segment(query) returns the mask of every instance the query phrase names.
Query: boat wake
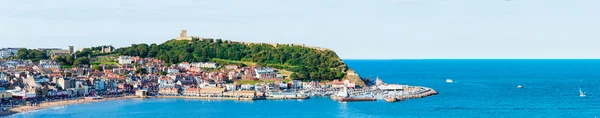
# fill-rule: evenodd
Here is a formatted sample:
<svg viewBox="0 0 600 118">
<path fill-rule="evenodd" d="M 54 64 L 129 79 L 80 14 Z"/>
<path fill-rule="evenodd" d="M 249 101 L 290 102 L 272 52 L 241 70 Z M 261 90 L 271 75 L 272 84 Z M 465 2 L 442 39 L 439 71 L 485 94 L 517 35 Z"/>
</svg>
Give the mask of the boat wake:
<svg viewBox="0 0 600 118">
<path fill-rule="evenodd" d="M 460 84 L 475 86 L 487 87 L 488 85 L 480 83 L 465 82 L 464 82 Z"/>
</svg>

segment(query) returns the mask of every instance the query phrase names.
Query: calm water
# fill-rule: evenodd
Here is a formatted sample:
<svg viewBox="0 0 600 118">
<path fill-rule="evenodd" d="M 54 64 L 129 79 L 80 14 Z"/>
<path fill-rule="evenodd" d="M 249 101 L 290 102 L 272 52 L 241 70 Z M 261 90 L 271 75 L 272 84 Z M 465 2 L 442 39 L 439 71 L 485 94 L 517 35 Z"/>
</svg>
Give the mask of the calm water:
<svg viewBox="0 0 600 118">
<path fill-rule="evenodd" d="M 73 105 L 64 108 L 48 109 L 34 112 L 19 114 L 12 117 L 103 117 L 229 117 L 370 117 L 589 117 L 600 116 L 600 60 L 346 60 L 345 62 L 363 76 L 378 76 L 388 83 L 395 83 L 426 86 L 436 89 L 440 94 L 430 97 L 394 103 L 387 103 L 382 101 L 372 102 L 363 102 L 341 103 L 325 98 L 314 98 L 303 100 L 258 101 L 249 102 L 231 101 L 218 101 L 170 99 L 125 100 Z M 587 93 L 587 97 L 579 97 L 579 86 Z M 452 78 L 455 82 L 450 84 L 444 82 L 448 78 Z M 524 89 L 516 89 L 516 85 L 522 85 Z"/>
</svg>

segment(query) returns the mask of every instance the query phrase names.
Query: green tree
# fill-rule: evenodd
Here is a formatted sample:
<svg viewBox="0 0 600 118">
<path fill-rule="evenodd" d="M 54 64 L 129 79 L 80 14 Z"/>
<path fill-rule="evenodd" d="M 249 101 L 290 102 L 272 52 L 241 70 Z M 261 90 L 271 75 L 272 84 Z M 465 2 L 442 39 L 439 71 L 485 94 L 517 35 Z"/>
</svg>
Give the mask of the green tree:
<svg viewBox="0 0 600 118">
<path fill-rule="evenodd" d="M 113 66 L 112 65 L 108 65 L 104 67 L 108 70 L 113 69 Z"/>
<path fill-rule="evenodd" d="M 78 58 L 73 62 L 73 66 L 85 65 L 89 65 L 90 61 L 89 58 L 85 57 L 80 57 L 82 58 Z"/>
<path fill-rule="evenodd" d="M 133 44 L 132 46 L 118 49 L 114 52 L 123 55 L 157 58 L 164 61 L 169 64 L 174 64 L 184 62 L 201 62 L 210 61 L 214 59 L 220 59 L 238 61 L 247 61 L 254 62 L 262 66 L 284 69 L 296 72 L 297 78 L 305 80 L 322 80 L 341 79 L 344 75 L 344 71 L 348 68 L 333 51 L 325 49 L 319 49 L 301 46 L 281 45 L 275 46 L 268 44 L 244 44 L 237 42 L 230 42 L 219 39 L 205 39 L 207 40 L 191 41 L 171 40 L 161 44 L 153 44 L 149 46 L 145 44 Z M 228 62 L 218 62 L 226 64 Z"/>
<path fill-rule="evenodd" d="M 94 65 L 93 67 L 92 65 L 92 70 L 103 71 L 103 68 L 102 67 L 98 65 Z"/>
<path fill-rule="evenodd" d="M 66 56 L 65 59 L 66 63 L 69 65 L 73 65 L 74 61 L 75 61 L 74 57 L 70 56 Z"/>
<path fill-rule="evenodd" d="M 29 54 L 29 50 L 27 49 L 19 49 L 17 54 L 17 58 L 22 59 L 28 59 Z"/>
<path fill-rule="evenodd" d="M 45 50 L 27 49 L 20 49 L 17 54 L 16 58 L 19 59 L 24 59 L 36 61 L 45 59 L 49 59 L 46 53 L 45 54 Z"/>
<path fill-rule="evenodd" d="M 292 73 L 290 76 L 291 79 L 298 79 L 298 75 L 296 73 Z"/>
</svg>

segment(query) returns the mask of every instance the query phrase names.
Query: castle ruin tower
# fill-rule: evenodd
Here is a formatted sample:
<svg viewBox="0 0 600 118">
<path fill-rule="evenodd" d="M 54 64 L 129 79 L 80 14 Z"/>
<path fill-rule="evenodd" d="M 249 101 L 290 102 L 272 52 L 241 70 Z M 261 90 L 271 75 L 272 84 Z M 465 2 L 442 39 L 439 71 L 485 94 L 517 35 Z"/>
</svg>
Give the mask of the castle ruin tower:
<svg viewBox="0 0 600 118">
<path fill-rule="evenodd" d="M 69 45 L 68 48 L 68 52 L 71 54 L 75 53 L 74 52 L 74 46 Z"/>
<path fill-rule="evenodd" d="M 187 30 L 181 30 L 180 36 L 175 39 L 178 40 L 190 40 L 193 38 L 188 36 L 187 35 Z"/>
<path fill-rule="evenodd" d="M 182 37 L 187 37 L 187 30 L 182 30 L 180 34 L 180 37 L 184 38 Z"/>
</svg>

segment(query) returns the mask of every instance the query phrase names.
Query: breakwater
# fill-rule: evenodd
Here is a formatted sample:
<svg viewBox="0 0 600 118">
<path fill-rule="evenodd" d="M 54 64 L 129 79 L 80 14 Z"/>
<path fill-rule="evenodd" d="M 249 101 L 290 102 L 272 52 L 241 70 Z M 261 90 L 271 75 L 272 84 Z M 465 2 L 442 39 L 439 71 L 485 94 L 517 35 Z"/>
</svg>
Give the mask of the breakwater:
<svg viewBox="0 0 600 118">
<path fill-rule="evenodd" d="M 438 92 L 432 89 L 428 88 L 424 88 L 424 90 L 423 91 L 419 91 L 419 92 L 415 94 L 411 94 L 399 96 L 393 96 L 392 98 L 396 99 L 393 101 L 401 101 L 409 99 L 421 98 L 430 96 L 435 95 L 439 94 L 438 93 Z"/>
</svg>

